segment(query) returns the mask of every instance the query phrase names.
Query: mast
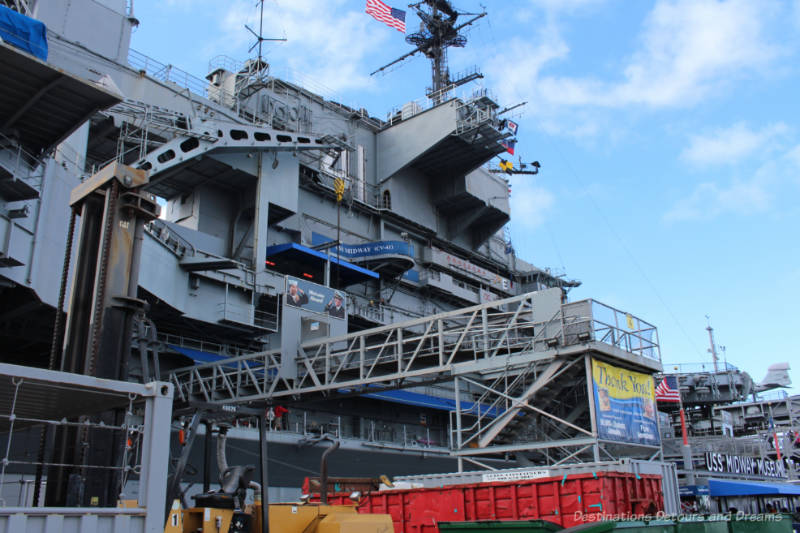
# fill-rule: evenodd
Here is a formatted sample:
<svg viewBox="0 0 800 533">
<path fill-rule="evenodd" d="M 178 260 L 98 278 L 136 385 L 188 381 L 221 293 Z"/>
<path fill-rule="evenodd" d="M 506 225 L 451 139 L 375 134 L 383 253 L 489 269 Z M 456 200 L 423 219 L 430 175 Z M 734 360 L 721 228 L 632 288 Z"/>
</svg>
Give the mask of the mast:
<svg viewBox="0 0 800 533">
<path fill-rule="evenodd" d="M 420 52 L 431 60 L 432 76 L 432 84 L 428 91 L 427 95 L 436 104 L 442 102 L 447 92 L 453 88 L 483 76 L 476 72 L 470 73 L 459 79 L 451 80 L 447 62 L 447 47 L 464 47 L 468 39 L 457 32 L 488 14 L 484 11 L 478 14 L 458 13 L 449 0 L 425 0 L 410 5 L 416 12 L 421 21 L 420 30 L 406 37 L 406 42 L 417 47 L 413 50 L 372 72 L 371 76 L 397 63 Z M 455 25 L 459 15 L 476 15 L 471 19 L 459 25 Z M 427 5 L 427 9 L 422 8 Z"/>
<path fill-rule="evenodd" d="M 252 52 L 257 46 L 258 52 L 257 65 L 263 65 L 262 46 L 263 42 L 268 41 L 286 41 L 286 38 L 268 38 L 263 36 L 263 22 L 264 0 L 256 0 L 260 7 L 259 28 L 258 34 L 246 24 L 245 27 L 255 37 L 256 41 L 247 52 Z"/>
<path fill-rule="evenodd" d="M 708 323 L 707 329 L 709 336 L 710 347 L 708 351 L 712 354 L 712 358 L 714 366 L 714 371 L 717 372 L 718 370 L 718 358 L 715 344 L 713 334 L 713 329 L 710 323 L 710 316 L 706 315 Z"/>
</svg>

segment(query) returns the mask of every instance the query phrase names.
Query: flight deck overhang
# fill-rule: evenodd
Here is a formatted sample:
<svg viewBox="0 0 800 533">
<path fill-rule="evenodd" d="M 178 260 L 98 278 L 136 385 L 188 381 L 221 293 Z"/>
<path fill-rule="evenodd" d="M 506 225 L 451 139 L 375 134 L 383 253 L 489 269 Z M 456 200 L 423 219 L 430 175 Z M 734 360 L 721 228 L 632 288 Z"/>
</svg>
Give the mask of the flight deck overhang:
<svg viewBox="0 0 800 533">
<path fill-rule="evenodd" d="M 457 176 L 466 174 L 476 169 L 493 157 L 502 153 L 506 150 L 500 143 L 506 136 L 487 122 L 464 135 L 455 133 L 443 139 L 423 153 L 411 163 L 411 167 L 428 176 L 447 177 Z"/>
<path fill-rule="evenodd" d="M 339 281 L 338 285 L 343 287 L 380 278 L 379 274 L 328 254 L 294 243 L 287 243 L 267 247 L 267 263 L 270 268 L 279 272 L 299 277 L 304 277 L 319 283 L 324 279 L 324 270 L 326 262 L 330 262 L 330 279 Z"/>
<path fill-rule="evenodd" d="M 92 83 L 69 74 L 7 44 L 0 42 L 0 130 L 11 137 L 16 137 L 25 148 L 35 153 L 47 151 L 64 140 L 95 113 L 120 102 L 122 97 L 105 90 Z"/>
<path fill-rule="evenodd" d="M 497 106 L 488 99 L 481 97 L 464 101 L 456 98 L 433 107 L 413 114 L 386 128 L 378 134 L 377 143 L 380 156 L 378 160 L 378 178 L 382 181 L 395 177 L 405 169 L 411 169 L 440 181 L 469 173 L 505 150 L 501 142 L 512 134 L 502 130 L 496 111 Z"/>
</svg>

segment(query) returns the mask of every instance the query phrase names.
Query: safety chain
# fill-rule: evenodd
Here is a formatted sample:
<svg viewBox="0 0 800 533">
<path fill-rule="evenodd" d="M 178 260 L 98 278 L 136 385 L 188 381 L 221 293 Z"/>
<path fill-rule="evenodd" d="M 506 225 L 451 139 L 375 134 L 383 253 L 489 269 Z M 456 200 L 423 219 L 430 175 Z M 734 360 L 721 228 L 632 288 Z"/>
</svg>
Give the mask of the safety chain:
<svg viewBox="0 0 800 533">
<path fill-rule="evenodd" d="M 100 252 L 100 259 L 98 267 L 95 306 L 93 310 L 91 338 L 87 375 L 95 375 L 95 368 L 101 332 L 101 323 L 103 316 L 103 301 L 105 296 L 107 269 L 110 251 L 112 227 L 115 218 L 116 204 L 119 193 L 119 183 L 114 179 L 109 193 L 108 206 Z"/>
<path fill-rule="evenodd" d="M 128 464 L 129 456 L 133 447 L 133 439 L 135 438 L 138 443 L 139 439 L 137 435 L 134 434 L 139 433 L 138 428 L 132 427 L 133 407 L 133 402 L 138 396 L 130 392 L 128 396 L 129 402 L 125 415 L 125 419 L 122 425 L 122 436 L 124 440 L 123 444 L 124 446 L 121 467 L 122 472 L 120 476 L 119 499 L 123 499 L 124 491 L 130 472 L 136 469 Z M 136 453 L 134 450 L 133 454 L 134 460 L 136 457 Z"/>
</svg>

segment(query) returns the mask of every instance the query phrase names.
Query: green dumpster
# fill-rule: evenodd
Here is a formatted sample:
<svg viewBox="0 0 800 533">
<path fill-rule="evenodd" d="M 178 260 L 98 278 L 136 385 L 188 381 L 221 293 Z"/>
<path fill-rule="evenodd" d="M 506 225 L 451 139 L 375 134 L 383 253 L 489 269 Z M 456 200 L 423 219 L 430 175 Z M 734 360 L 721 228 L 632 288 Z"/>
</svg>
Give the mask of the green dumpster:
<svg viewBox="0 0 800 533">
<path fill-rule="evenodd" d="M 775 514 L 762 514 L 735 516 L 729 521 L 729 529 L 730 533 L 792 533 L 792 515 L 787 513 L 777 513 Z"/>
<path fill-rule="evenodd" d="M 551 533 L 563 530 L 560 525 L 544 520 L 502 521 L 493 521 L 453 522 L 439 522 L 438 525 L 440 533 L 481 533 L 485 532 L 498 533 Z"/>
</svg>

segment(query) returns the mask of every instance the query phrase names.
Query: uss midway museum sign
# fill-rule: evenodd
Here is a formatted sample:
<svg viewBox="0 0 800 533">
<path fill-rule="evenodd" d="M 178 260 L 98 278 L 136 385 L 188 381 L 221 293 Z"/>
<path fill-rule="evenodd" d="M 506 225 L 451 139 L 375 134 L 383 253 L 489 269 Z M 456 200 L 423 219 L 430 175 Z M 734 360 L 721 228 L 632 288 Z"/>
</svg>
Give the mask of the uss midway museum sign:
<svg viewBox="0 0 800 533">
<path fill-rule="evenodd" d="M 786 465 L 781 461 L 775 461 L 768 459 L 711 452 L 705 452 L 705 464 L 706 468 L 709 472 L 759 476 L 770 478 L 787 478 Z"/>
</svg>

